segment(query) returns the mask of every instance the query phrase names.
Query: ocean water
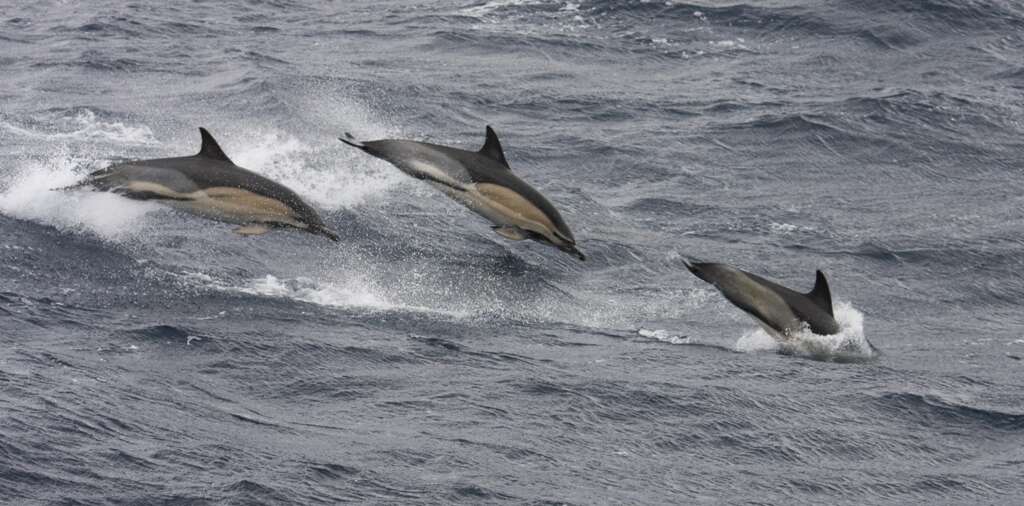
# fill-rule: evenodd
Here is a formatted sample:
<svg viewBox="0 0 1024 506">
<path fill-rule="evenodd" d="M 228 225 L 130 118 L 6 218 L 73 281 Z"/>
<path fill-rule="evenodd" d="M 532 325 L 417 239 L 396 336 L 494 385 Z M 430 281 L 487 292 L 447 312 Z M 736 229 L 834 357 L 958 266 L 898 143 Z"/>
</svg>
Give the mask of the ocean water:
<svg viewBox="0 0 1024 506">
<path fill-rule="evenodd" d="M 1014 504 L 1024 501 L 1024 307 L 1024 5 L 1004 0 L 779 0 L 748 2 L 482 0 L 139 2 L 0 2 L 0 504 L 482 504 Z M 342 242 L 283 231 L 241 238 L 228 226 L 108 194 L 51 192 L 117 160 L 188 155 L 199 149 L 198 126 L 208 127 L 234 161 L 291 187 L 319 209 Z M 541 244 L 503 241 L 482 219 L 399 171 L 335 140 L 340 135 L 410 138 L 476 149 L 487 124 L 496 128 L 514 171 L 556 203 L 589 259 L 583 263 Z M 828 273 L 843 333 L 803 337 L 784 349 L 682 264 L 684 256 L 724 262 L 808 291 L 818 268 Z"/>
</svg>

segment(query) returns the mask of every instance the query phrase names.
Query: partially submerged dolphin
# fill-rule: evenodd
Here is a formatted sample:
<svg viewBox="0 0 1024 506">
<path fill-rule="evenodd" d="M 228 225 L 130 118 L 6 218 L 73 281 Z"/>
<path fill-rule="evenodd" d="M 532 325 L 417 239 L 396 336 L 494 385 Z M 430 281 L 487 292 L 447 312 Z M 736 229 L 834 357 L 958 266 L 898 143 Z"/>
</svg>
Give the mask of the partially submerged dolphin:
<svg viewBox="0 0 1024 506">
<path fill-rule="evenodd" d="M 699 278 L 714 285 L 729 301 L 753 317 L 770 335 L 784 342 L 796 333 L 806 328 L 819 335 L 839 334 L 840 327 L 834 317 L 831 295 L 825 275 L 818 269 L 814 287 L 808 294 L 799 293 L 758 276 L 724 264 L 685 261 L 687 268 Z"/>
<path fill-rule="evenodd" d="M 363 142 L 357 141 L 349 134 L 339 140 L 391 163 L 410 176 L 426 181 L 449 196 L 492 222 L 494 231 L 506 239 L 517 240 L 530 239 L 553 246 L 585 261 L 585 255 L 578 250 L 572 233 L 554 206 L 534 188 L 513 174 L 506 160 L 497 136 L 491 127 L 487 125 L 485 145 L 478 152 L 408 140 L 379 140 Z"/>
<path fill-rule="evenodd" d="M 132 199 L 159 201 L 206 218 L 243 225 L 234 231 L 242 235 L 259 235 L 267 232 L 272 227 L 292 227 L 337 241 L 339 236 L 328 229 L 316 211 L 291 190 L 271 180 L 236 165 L 229 159 L 206 129 L 199 128 L 203 142 L 199 153 L 192 156 L 132 161 L 117 164 L 90 174 L 82 181 L 68 188 L 89 187 L 102 191 L 109 191 Z"/>
</svg>

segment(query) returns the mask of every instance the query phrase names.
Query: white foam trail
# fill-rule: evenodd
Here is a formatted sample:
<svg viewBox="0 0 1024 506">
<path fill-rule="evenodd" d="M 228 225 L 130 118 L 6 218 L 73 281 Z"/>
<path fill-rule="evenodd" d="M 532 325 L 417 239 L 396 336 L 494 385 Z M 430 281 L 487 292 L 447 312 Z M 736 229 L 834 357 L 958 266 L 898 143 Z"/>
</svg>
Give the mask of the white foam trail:
<svg viewBox="0 0 1024 506">
<path fill-rule="evenodd" d="M 108 240 L 116 240 L 128 236 L 142 228 L 148 214 L 160 208 L 157 204 L 134 201 L 109 193 L 81 191 L 52 191 L 51 189 L 73 184 L 84 176 L 74 170 L 83 162 L 70 157 L 58 157 L 48 162 L 29 162 L 14 175 L 10 184 L 0 195 L 0 212 L 9 216 L 54 226 L 64 231 L 89 232 Z"/>
<path fill-rule="evenodd" d="M 538 5 L 542 5 L 546 4 L 548 0 L 492 0 L 483 4 L 464 8 L 458 11 L 462 15 L 477 17 L 483 16 L 500 9 L 511 7 L 518 7 Z"/>
<path fill-rule="evenodd" d="M 374 290 L 371 284 L 357 277 L 352 277 L 341 283 L 322 283 L 312 279 L 302 277 L 283 280 L 269 274 L 264 277 L 253 280 L 249 285 L 239 288 L 242 292 L 258 295 L 288 298 L 326 306 L 343 307 L 362 307 L 376 309 L 392 309 L 396 306 L 388 301 Z"/>
<path fill-rule="evenodd" d="M 306 277 L 282 278 L 269 274 L 251 280 L 241 285 L 236 285 L 201 272 L 187 271 L 176 276 L 185 285 L 230 292 L 237 292 L 260 296 L 291 299 L 329 307 L 350 308 L 366 308 L 374 310 L 413 309 L 392 302 L 370 281 L 358 274 L 334 273 L 334 281 L 324 281 Z"/>
<path fill-rule="evenodd" d="M 98 118 L 94 112 L 89 110 L 83 110 L 72 116 L 67 116 L 48 119 L 47 123 L 63 127 L 67 131 L 47 132 L 36 131 L 0 121 L 0 126 L 15 134 L 20 136 L 51 141 L 68 140 L 77 140 L 108 141 L 120 143 L 143 145 L 157 144 L 152 132 L 148 127 L 128 125 L 115 121 L 104 121 Z"/>
<path fill-rule="evenodd" d="M 815 230 L 813 227 L 803 226 L 787 223 L 782 223 L 772 222 L 769 226 L 769 232 L 782 235 L 789 234 L 796 232 L 814 232 Z"/>
<path fill-rule="evenodd" d="M 761 328 L 746 333 L 735 343 L 735 350 L 743 352 L 770 351 L 778 351 L 828 360 L 839 358 L 872 358 L 876 352 L 865 337 L 863 326 L 863 314 L 847 302 L 839 302 L 834 305 L 835 317 L 841 331 L 833 335 L 817 335 L 808 330 L 797 333 L 786 343 L 781 343 Z"/>
<path fill-rule="evenodd" d="M 232 286 L 203 274 L 190 273 L 183 278 L 185 282 L 219 290 L 239 292 L 253 295 L 282 298 L 306 302 L 326 307 L 368 309 L 372 311 L 402 311 L 420 313 L 442 314 L 448 317 L 460 318 L 465 316 L 437 309 L 395 302 L 369 280 L 357 274 L 349 273 L 342 278 L 326 281 L 303 277 L 282 279 L 270 274 L 252 280 L 241 286 Z"/>
<path fill-rule="evenodd" d="M 690 337 L 672 334 L 666 330 L 660 329 L 653 330 L 641 328 L 637 332 L 640 336 L 653 339 L 671 344 L 692 344 Z"/>
<path fill-rule="evenodd" d="M 284 278 L 269 274 L 240 284 L 215 278 L 203 273 L 190 272 L 178 276 L 187 285 L 254 295 L 290 299 L 328 307 L 366 309 L 383 312 L 392 311 L 435 315 L 444 319 L 457 321 L 494 320 L 536 323 L 564 323 L 605 329 L 603 319 L 609 318 L 610 306 L 592 307 L 586 303 L 547 297 L 529 301 L 515 302 L 504 300 L 498 295 L 477 293 L 468 297 L 453 286 L 442 286 L 429 282 L 419 283 L 415 281 L 391 282 L 384 286 L 374 278 L 374 270 L 387 267 L 360 260 L 356 264 L 343 268 L 335 267 L 320 277 L 304 277 Z M 675 338 L 667 337 L 670 343 Z"/>
</svg>

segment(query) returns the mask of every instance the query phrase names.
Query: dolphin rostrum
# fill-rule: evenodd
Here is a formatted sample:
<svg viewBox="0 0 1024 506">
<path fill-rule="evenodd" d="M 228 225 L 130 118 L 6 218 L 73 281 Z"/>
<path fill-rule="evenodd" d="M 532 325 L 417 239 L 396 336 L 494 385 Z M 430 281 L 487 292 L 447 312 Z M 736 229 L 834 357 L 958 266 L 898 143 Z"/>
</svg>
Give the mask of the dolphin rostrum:
<svg viewBox="0 0 1024 506">
<path fill-rule="evenodd" d="M 834 317 L 831 295 L 825 275 L 818 269 L 814 288 L 808 293 L 802 294 L 753 274 L 719 263 L 684 262 L 691 272 L 701 279 L 712 284 L 732 303 L 753 317 L 771 335 L 783 342 L 806 327 L 817 335 L 830 335 L 839 333 L 840 327 Z"/>
<path fill-rule="evenodd" d="M 192 156 L 132 161 L 117 164 L 90 174 L 82 181 L 68 188 L 89 187 L 102 191 L 109 191 L 135 200 L 155 200 L 206 218 L 242 225 L 234 231 L 242 235 L 259 235 L 267 232 L 272 227 L 292 227 L 337 241 L 339 237 L 327 227 L 316 211 L 291 190 L 282 185 L 234 164 L 225 154 L 207 130 L 200 127 L 202 142 L 200 153 Z"/>
<path fill-rule="evenodd" d="M 553 205 L 535 189 L 514 174 L 507 162 L 497 136 L 491 127 L 487 125 L 485 145 L 478 152 L 408 140 L 380 140 L 359 142 L 349 134 L 339 140 L 391 163 L 410 176 L 426 181 L 453 199 L 494 223 L 493 230 L 506 239 L 519 240 L 530 239 L 550 245 L 584 260 L 584 254 L 577 249 L 573 234 Z"/>
</svg>

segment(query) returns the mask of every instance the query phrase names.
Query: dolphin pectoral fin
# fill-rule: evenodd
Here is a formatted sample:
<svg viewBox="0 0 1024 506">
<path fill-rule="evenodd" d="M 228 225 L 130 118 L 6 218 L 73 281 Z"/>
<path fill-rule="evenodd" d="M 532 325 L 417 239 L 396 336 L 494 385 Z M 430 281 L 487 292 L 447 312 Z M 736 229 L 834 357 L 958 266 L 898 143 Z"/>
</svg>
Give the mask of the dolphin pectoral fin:
<svg viewBox="0 0 1024 506">
<path fill-rule="evenodd" d="M 264 225 L 256 224 L 251 224 L 236 228 L 234 231 L 236 233 L 243 236 L 252 236 L 261 235 L 267 233 L 271 229 Z"/>
<path fill-rule="evenodd" d="M 523 230 L 517 227 L 511 226 L 496 226 L 491 228 L 501 236 L 509 240 L 518 241 L 524 240 L 528 238 L 528 234 Z"/>
</svg>

